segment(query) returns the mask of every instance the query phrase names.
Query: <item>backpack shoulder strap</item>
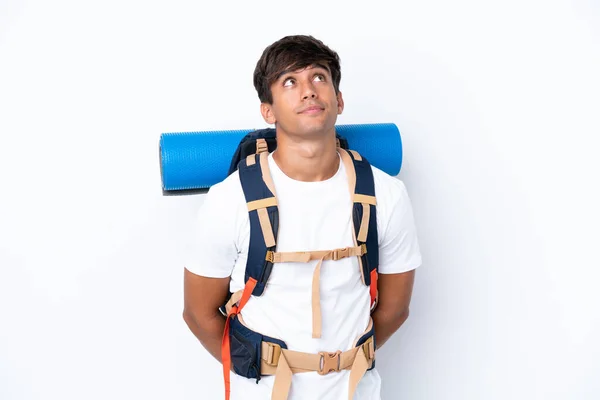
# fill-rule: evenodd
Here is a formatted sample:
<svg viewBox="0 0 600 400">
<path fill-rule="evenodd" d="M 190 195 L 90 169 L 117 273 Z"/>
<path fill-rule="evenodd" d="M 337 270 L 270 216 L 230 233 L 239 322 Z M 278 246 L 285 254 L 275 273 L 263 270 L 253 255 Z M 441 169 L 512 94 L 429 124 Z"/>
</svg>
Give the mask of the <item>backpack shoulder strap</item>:
<svg viewBox="0 0 600 400">
<path fill-rule="evenodd" d="M 371 302 L 372 307 L 376 306 L 377 294 L 377 286 L 379 255 L 376 209 L 377 203 L 376 199 L 373 174 L 370 163 L 358 153 L 352 150 L 338 149 L 342 157 L 347 172 L 350 192 L 353 197 L 353 210 L 352 214 L 356 246 L 366 246 L 366 252 L 359 259 L 363 281 L 370 288 Z"/>
<path fill-rule="evenodd" d="M 248 256 L 245 274 L 245 282 L 252 278 L 258 282 L 252 293 L 257 296 L 262 295 L 273 266 L 272 260 L 269 261 L 267 255 L 276 251 L 276 240 L 278 232 L 279 216 L 274 186 L 269 170 L 266 145 L 257 145 L 259 154 L 251 154 L 241 161 L 239 165 L 239 176 L 248 207 L 250 226 L 250 235 Z"/>
</svg>

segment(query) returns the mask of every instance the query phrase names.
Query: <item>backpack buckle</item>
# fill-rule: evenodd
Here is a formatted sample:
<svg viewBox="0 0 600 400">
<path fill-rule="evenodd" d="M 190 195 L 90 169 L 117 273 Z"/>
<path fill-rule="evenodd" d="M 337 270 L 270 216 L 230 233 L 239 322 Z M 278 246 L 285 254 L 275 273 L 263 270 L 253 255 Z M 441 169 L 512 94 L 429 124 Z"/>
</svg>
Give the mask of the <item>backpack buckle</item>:
<svg viewBox="0 0 600 400">
<path fill-rule="evenodd" d="M 317 372 L 321 375 L 326 375 L 331 372 L 340 372 L 340 359 L 341 351 L 334 352 L 336 353 L 320 352 L 318 353 L 320 357 L 319 369 Z"/>
<path fill-rule="evenodd" d="M 349 250 L 346 246 L 346 248 L 332 250 L 332 260 L 337 261 L 343 258 L 345 258 L 349 256 Z"/>
</svg>

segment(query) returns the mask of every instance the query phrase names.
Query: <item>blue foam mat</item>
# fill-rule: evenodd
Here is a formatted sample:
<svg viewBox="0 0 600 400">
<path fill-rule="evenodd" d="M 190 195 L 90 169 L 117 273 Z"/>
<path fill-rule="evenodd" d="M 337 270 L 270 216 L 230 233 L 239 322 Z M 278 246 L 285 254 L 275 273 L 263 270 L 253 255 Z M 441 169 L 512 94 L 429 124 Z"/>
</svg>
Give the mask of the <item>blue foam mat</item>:
<svg viewBox="0 0 600 400">
<path fill-rule="evenodd" d="M 160 138 L 160 155 L 162 186 L 164 191 L 175 191 L 201 189 L 205 189 L 225 179 L 234 153 L 239 143 L 244 136 L 254 130 L 216 131 L 163 133 Z M 338 134 L 347 139 L 349 148 L 358 152 L 373 165 L 391 175 L 395 177 L 400 172 L 402 161 L 402 145 L 400 132 L 394 123 L 381 123 L 379 124 L 359 124 L 337 125 L 336 130 Z"/>
</svg>

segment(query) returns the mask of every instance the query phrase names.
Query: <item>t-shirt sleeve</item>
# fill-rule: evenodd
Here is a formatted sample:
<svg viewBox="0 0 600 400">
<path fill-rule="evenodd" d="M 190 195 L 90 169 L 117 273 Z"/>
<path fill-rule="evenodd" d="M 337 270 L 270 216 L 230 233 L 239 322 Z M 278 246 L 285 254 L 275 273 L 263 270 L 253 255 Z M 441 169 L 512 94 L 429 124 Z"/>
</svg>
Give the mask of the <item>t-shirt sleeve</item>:
<svg viewBox="0 0 600 400">
<path fill-rule="evenodd" d="M 379 273 L 387 274 L 407 272 L 420 266 L 422 260 L 413 213 L 411 202 L 404 183 L 398 179 L 392 178 L 386 185 L 385 195 L 387 200 L 385 206 L 382 210 L 382 219 L 377 221 L 384 224 L 379 249 Z"/>
<path fill-rule="evenodd" d="M 232 196 L 230 185 L 221 183 L 212 187 L 206 195 L 197 213 L 194 223 L 193 232 L 188 248 L 185 267 L 191 272 L 198 275 L 214 278 L 224 278 L 230 276 L 238 255 L 236 225 L 236 215 L 235 196 Z"/>
</svg>

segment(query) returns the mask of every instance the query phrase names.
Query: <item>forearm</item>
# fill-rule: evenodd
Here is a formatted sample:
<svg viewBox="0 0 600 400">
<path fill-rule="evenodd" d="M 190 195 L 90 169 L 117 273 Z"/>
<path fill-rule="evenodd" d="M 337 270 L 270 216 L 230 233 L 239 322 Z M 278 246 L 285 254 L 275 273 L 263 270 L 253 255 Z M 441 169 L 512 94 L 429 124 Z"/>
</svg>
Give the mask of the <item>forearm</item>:
<svg viewBox="0 0 600 400">
<path fill-rule="evenodd" d="M 225 318 L 220 313 L 216 313 L 209 318 L 204 318 L 200 320 L 192 315 L 194 314 L 188 312 L 184 312 L 184 319 L 192 333 L 196 336 L 203 346 L 216 360 L 220 362 L 222 361 L 221 352 L 221 347 L 225 324 Z"/>
<path fill-rule="evenodd" d="M 375 329 L 375 336 L 377 348 L 380 348 L 402 325 L 407 320 L 409 313 L 408 309 L 402 312 L 386 312 L 377 308 L 376 308 L 372 315 Z"/>
</svg>

